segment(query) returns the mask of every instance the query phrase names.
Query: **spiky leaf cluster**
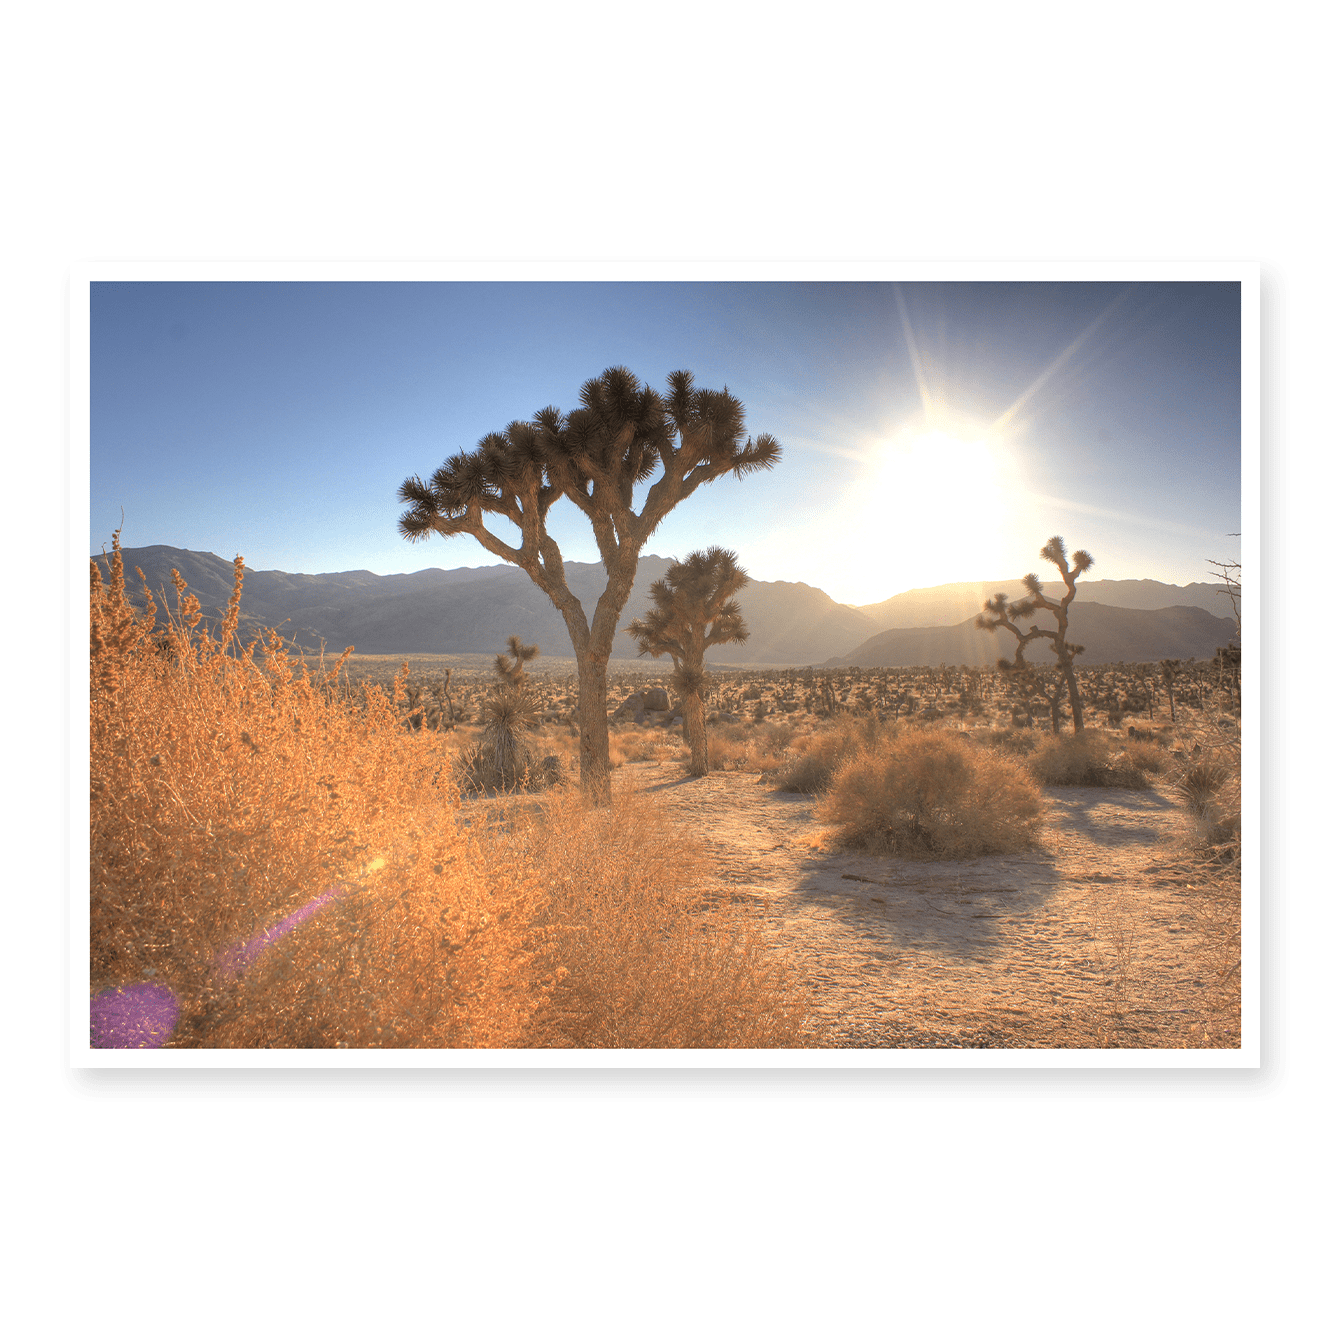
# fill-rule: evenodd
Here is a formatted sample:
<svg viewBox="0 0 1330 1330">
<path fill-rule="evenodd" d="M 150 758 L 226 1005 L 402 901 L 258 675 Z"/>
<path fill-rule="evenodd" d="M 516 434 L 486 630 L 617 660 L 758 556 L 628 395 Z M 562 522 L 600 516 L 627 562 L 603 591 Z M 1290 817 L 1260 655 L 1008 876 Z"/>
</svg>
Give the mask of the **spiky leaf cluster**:
<svg viewBox="0 0 1330 1330">
<path fill-rule="evenodd" d="M 507 654 L 501 653 L 495 656 L 494 668 L 499 680 L 499 686 L 506 686 L 520 689 L 526 681 L 524 666 L 540 654 L 540 648 L 536 645 L 524 645 L 519 636 L 513 635 L 508 640 Z"/>
<path fill-rule="evenodd" d="M 566 416 L 552 405 L 536 413 L 530 421 L 513 421 L 503 432 L 486 434 L 472 451 L 455 454 L 426 480 L 412 475 L 399 486 L 398 499 L 409 506 L 398 522 L 401 535 L 414 542 L 436 532 L 447 537 L 468 532 L 514 563 L 522 552 L 532 559 L 543 554 L 544 520 L 552 503 L 565 496 L 590 516 L 603 557 L 626 538 L 637 548 L 679 500 L 720 476 L 770 468 L 780 457 L 779 443 L 769 434 L 744 439 L 744 405 L 727 392 L 695 388 L 689 371 L 671 373 L 667 398 L 641 382 L 621 365 L 582 385 L 578 407 Z M 485 514 L 499 514 L 511 520 L 523 533 L 521 552 L 481 533 Z M 633 489 L 660 470 L 664 472 L 648 495 L 640 513 L 632 512 Z"/>
</svg>

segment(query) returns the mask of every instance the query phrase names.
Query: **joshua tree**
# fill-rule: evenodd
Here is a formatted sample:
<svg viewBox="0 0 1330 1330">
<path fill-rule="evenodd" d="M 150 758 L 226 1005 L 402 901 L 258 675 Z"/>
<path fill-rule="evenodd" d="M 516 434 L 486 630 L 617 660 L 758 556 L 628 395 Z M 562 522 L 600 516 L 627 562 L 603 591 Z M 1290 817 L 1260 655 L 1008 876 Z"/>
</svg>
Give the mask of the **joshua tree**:
<svg viewBox="0 0 1330 1330">
<path fill-rule="evenodd" d="M 704 483 L 771 467 L 780 458 L 780 446 L 770 434 L 744 440 L 744 405 L 728 392 L 695 388 L 687 370 L 671 373 L 666 396 L 642 384 L 626 368 L 616 367 L 582 385 L 579 407 L 566 416 L 553 406 L 483 438 L 473 452 L 456 454 L 425 482 L 415 475 L 401 484 L 399 498 L 410 506 L 398 524 L 406 539 L 469 534 L 490 552 L 523 569 L 563 615 L 578 664 L 582 791 L 593 803 L 610 802 L 607 696 L 607 670 L 620 615 L 631 591 L 641 548 L 665 516 Z M 564 496 L 589 518 L 608 580 L 591 619 L 567 585 L 561 551 L 546 527 L 550 508 Z M 520 531 L 521 544 L 510 544 L 484 524 L 488 514 L 506 518 Z M 634 489 L 657 476 L 635 511 Z"/>
<path fill-rule="evenodd" d="M 691 748 L 690 775 L 705 776 L 709 769 L 703 704 L 709 685 L 702 657 L 709 646 L 747 640 L 749 633 L 734 595 L 750 581 L 746 571 L 737 566 L 736 553 L 713 546 L 704 552 L 698 550 L 674 565 L 649 590 L 654 607 L 624 630 L 637 640 L 640 654 L 657 657 L 668 652 L 674 662 L 673 681 L 681 697 L 686 732 Z"/>
<path fill-rule="evenodd" d="M 1048 639 L 1067 688 L 1075 733 L 1080 734 L 1084 728 L 1081 702 L 1074 673 L 1074 657 L 1084 651 L 1084 647 L 1067 642 L 1068 607 L 1076 595 L 1076 579 L 1094 563 L 1093 558 L 1084 550 L 1075 551 L 1069 566 L 1063 539 L 1054 535 L 1042 549 L 1041 556 L 1059 569 L 1067 593 L 1058 602 L 1045 597 L 1039 577 L 1032 572 L 1023 579 L 1028 595 L 1016 602 L 1011 603 L 1003 592 L 986 601 L 984 610 L 975 620 L 975 627 L 991 632 L 1000 626 L 1012 632 L 1018 640 L 1014 663 L 1009 668 L 1022 669 L 1026 667 L 1024 648 L 1036 638 Z M 1040 609 L 1051 611 L 1056 622 L 1056 630 L 1033 626 L 1023 632 L 1017 621 L 1031 618 Z"/>
</svg>

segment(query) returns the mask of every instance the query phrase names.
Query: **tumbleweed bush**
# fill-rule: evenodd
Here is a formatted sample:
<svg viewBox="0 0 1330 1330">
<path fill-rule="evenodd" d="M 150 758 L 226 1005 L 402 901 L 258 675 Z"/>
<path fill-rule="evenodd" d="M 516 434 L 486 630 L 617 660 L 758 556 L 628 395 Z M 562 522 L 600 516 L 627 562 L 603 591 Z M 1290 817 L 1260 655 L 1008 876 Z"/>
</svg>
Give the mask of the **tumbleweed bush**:
<svg viewBox="0 0 1330 1330">
<path fill-rule="evenodd" d="M 893 722 L 879 722 L 876 717 L 863 718 L 842 716 L 829 726 L 808 731 L 793 738 L 785 765 L 775 775 L 778 789 L 788 792 L 821 794 L 829 788 L 839 767 L 867 748 L 874 748 L 885 736 L 889 737 L 897 731 Z"/>
<path fill-rule="evenodd" d="M 837 769 L 831 784 L 816 810 L 821 819 L 839 828 L 839 838 L 847 844 L 877 853 L 936 859 L 961 859 L 1020 850 L 1034 842 L 1042 812 L 1038 788 L 1019 762 L 946 731 L 929 730 L 906 734 L 860 750 Z"/>
<path fill-rule="evenodd" d="M 1030 770 L 1041 785 L 1136 789 L 1149 789 L 1150 781 L 1144 770 L 1131 760 L 1131 753 L 1121 757 L 1102 734 L 1088 730 L 1074 735 L 1045 736 L 1027 759 Z"/>
</svg>

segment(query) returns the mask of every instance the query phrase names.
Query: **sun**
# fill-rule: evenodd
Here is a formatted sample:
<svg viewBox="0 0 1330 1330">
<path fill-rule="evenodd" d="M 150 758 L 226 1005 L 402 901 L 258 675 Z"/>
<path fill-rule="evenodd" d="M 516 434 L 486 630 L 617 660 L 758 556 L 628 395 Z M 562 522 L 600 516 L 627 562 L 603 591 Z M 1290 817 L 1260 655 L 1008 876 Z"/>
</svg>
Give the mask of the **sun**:
<svg viewBox="0 0 1330 1330">
<path fill-rule="evenodd" d="M 905 432 L 875 448 L 865 478 L 869 510 L 876 515 L 880 536 L 900 562 L 897 571 L 914 585 L 935 585 L 951 581 L 978 580 L 989 576 L 1008 520 L 1001 445 L 985 435 L 929 429 Z"/>
</svg>

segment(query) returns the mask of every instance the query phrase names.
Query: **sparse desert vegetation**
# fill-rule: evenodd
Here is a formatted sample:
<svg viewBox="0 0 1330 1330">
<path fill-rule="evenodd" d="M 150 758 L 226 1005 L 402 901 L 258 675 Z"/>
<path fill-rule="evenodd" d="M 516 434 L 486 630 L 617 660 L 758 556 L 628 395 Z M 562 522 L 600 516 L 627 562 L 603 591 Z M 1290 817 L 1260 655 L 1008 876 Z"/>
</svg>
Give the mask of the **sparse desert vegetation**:
<svg viewBox="0 0 1330 1330">
<path fill-rule="evenodd" d="M 617 661 L 609 674 L 608 758 L 617 790 L 612 807 L 590 807 L 548 774 L 578 772 L 578 680 L 574 662 L 509 652 L 521 685 L 480 660 L 295 659 L 276 636 L 240 643 L 236 627 L 243 569 L 237 560 L 232 615 L 209 633 L 183 584 L 167 632 L 127 603 L 117 543 L 111 582 L 92 579 L 92 993 L 161 984 L 181 1003 L 173 1044 L 214 1047 L 368 1047 L 1235 1046 L 1240 1038 L 1240 663 L 1234 658 L 1077 668 L 1085 731 L 1054 735 L 1052 665 L 1019 672 L 955 668 L 714 670 L 706 700 L 709 777 L 689 778 L 692 753 L 666 667 Z M 1064 976 L 1012 998 L 998 974 Z M 942 1019 L 941 992 L 963 994 L 964 1019 Z M 474 778 L 482 753 L 495 778 Z"/>
</svg>

